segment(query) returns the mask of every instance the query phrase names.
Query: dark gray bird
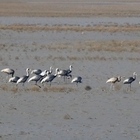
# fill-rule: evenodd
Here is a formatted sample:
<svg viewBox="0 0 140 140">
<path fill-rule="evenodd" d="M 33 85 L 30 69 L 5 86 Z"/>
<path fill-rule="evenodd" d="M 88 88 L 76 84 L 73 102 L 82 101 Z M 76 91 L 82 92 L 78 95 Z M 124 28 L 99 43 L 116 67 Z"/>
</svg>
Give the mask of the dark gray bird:
<svg viewBox="0 0 140 140">
<path fill-rule="evenodd" d="M 17 86 L 19 83 L 23 83 L 23 87 L 24 85 L 24 84 L 27 80 L 29 77 L 29 70 L 31 69 L 27 68 L 26 71 L 27 74 L 19 78 L 17 82 L 16 83 Z"/>
<path fill-rule="evenodd" d="M 72 71 L 72 64 L 71 66 L 70 64 L 69 69 L 65 70 L 59 70 L 59 68 L 57 73 L 59 78 L 60 77 L 64 77 L 64 82 L 65 80 L 65 78 L 68 77 L 72 77 L 72 75 L 70 74 Z"/>
<path fill-rule="evenodd" d="M 67 77 L 67 71 L 65 70 L 59 70 L 58 68 L 58 77 L 64 77 L 64 82 L 65 80 L 66 75 Z"/>
<path fill-rule="evenodd" d="M 44 77 L 41 81 L 42 84 L 46 82 L 50 82 L 50 86 L 51 86 L 51 82 L 55 79 L 53 78 L 56 78 L 58 70 L 58 68 L 56 68 L 56 72 L 53 76 L 53 74 L 48 74 L 45 78 Z"/>
<path fill-rule="evenodd" d="M 41 75 L 36 75 L 32 77 L 28 80 L 28 82 L 33 81 L 35 81 L 35 85 L 36 85 L 41 88 L 37 83 L 37 82 L 42 80 L 49 72 L 46 70 L 45 71 L 42 75 L 40 74 Z"/>
<path fill-rule="evenodd" d="M 124 80 L 123 83 L 124 84 L 128 84 L 130 87 L 130 92 L 131 90 L 131 83 L 136 80 L 136 77 L 137 75 L 135 71 L 133 74 L 133 77 L 130 77 Z"/>
<path fill-rule="evenodd" d="M 35 69 L 31 71 L 31 75 L 32 74 L 38 75 L 41 74 L 42 70 L 40 69 Z"/>
<path fill-rule="evenodd" d="M 72 65 L 70 65 L 68 70 L 65 71 L 67 71 L 66 76 L 72 78 L 71 72 L 72 74 L 72 67 L 73 69 Z"/>
<path fill-rule="evenodd" d="M 120 82 L 122 78 L 123 77 L 119 76 L 117 77 L 113 77 L 107 80 L 106 83 L 111 83 L 110 89 L 113 89 L 114 91 L 114 86 L 116 82 Z"/>
<path fill-rule="evenodd" d="M 82 83 L 82 77 L 78 76 L 76 77 L 74 77 L 71 82 L 72 83 L 74 83 L 75 82 L 78 87 L 78 83 Z"/>
<path fill-rule="evenodd" d="M 8 79 L 10 74 L 13 78 L 15 71 L 13 69 L 9 68 L 4 68 L 6 69 L 2 69 L 1 72 L 3 72 L 7 74 L 8 74 Z M 6 77 L 6 79 L 7 79 L 7 78 Z"/>
</svg>

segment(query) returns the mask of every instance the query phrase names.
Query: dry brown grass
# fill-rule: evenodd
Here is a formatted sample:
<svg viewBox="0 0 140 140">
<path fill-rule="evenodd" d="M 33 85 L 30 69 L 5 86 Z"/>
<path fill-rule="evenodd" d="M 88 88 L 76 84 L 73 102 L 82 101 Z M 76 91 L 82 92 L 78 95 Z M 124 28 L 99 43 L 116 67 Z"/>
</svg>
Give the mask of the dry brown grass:
<svg viewBox="0 0 140 140">
<path fill-rule="evenodd" d="M 32 91 L 38 92 L 41 91 L 39 87 L 35 85 L 31 85 L 33 86 L 29 87 L 30 88 L 27 90 Z"/>
<path fill-rule="evenodd" d="M 11 0 L 13 1 L 7 0 L 0 0 L 0 16 L 30 16 L 28 17 L 34 16 L 39 17 L 37 16 L 44 17 L 48 16 L 53 17 L 61 17 L 63 16 L 68 17 L 72 16 L 76 17 L 91 16 L 133 16 L 139 16 L 140 10 L 139 12 L 140 6 L 139 4 L 125 4 L 125 2 L 129 2 L 123 0 L 124 4 L 118 4 L 112 3 L 111 5 L 107 4 L 91 4 L 81 3 L 84 2 L 91 2 L 91 1 L 89 0 L 77 0 L 78 3 L 73 3 L 67 0 L 53 0 L 54 3 L 50 3 L 53 1 L 47 0 L 42 1 L 45 2 L 50 2 L 48 3 L 37 3 L 40 2 L 41 1 L 37 0 L 38 2 L 36 3 L 30 3 L 28 2 L 33 2 L 32 0 L 28 1 L 24 0 L 19 0 L 17 3 L 17 0 Z M 98 1 L 96 0 L 92 1 L 93 3 L 94 2 L 100 2 Z M 117 2 L 114 0 L 107 0 L 113 2 L 113 1 Z M 105 2 L 102 0 L 99 1 L 102 2 Z M 65 2 L 63 3 L 57 3 L 59 2 Z M 135 2 L 133 1 L 131 0 L 131 2 Z M 138 0 L 134 0 L 136 1 Z"/>
<path fill-rule="evenodd" d="M 0 88 L 5 91 L 8 91 L 8 85 L 4 84 L 2 85 L 0 85 Z"/>
<path fill-rule="evenodd" d="M 33 85 L 28 88 L 23 88 L 13 87 L 15 86 L 11 87 L 9 85 L 3 84 L 4 85 L 0 85 L 0 89 L 4 91 L 13 91 L 11 92 L 15 93 L 23 91 L 26 92 L 24 91 L 29 92 L 29 91 L 32 92 L 43 92 L 41 91 L 48 92 L 70 92 L 76 90 L 76 88 L 69 86 L 56 85 L 52 85 L 50 88 L 50 86 L 46 87 L 43 87 L 39 88 L 38 86 L 34 85 Z"/>
<path fill-rule="evenodd" d="M 126 51 L 131 52 L 140 52 L 140 40 L 89 40 L 87 41 L 79 42 L 68 44 L 62 42 L 62 43 L 50 45 L 49 47 L 47 46 L 48 49 L 52 51 L 56 51 L 58 50 L 60 51 L 65 49 L 69 52 L 71 52 L 73 49 L 77 51 L 77 52 L 84 51 L 90 52 L 99 51 L 103 51 L 120 52 Z M 77 57 L 79 56 L 71 55 L 70 55 L 66 57 L 62 57 L 60 56 L 54 57 L 51 55 L 50 55 L 46 58 L 51 59 L 59 59 L 63 60 L 67 59 L 71 60 L 75 60 L 82 59 Z M 86 58 L 83 58 L 89 60 L 95 59 L 99 56 L 95 56 L 93 57 L 95 58 L 91 58 L 94 56 L 84 56 Z M 104 59 L 103 57 L 102 59 Z"/>
<path fill-rule="evenodd" d="M 10 89 L 13 93 L 17 93 L 18 92 L 18 88 L 17 87 L 13 87 Z"/>
<path fill-rule="evenodd" d="M 22 31 L 39 31 L 37 30 L 42 31 L 40 30 L 46 31 L 50 30 L 61 31 L 75 31 L 80 32 L 87 31 L 91 31 L 106 32 L 106 31 L 109 32 L 113 33 L 116 32 L 120 32 L 124 31 L 125 32 L 136 31 L 140 31 L 140 24 L 136 24 L 128 25 L 129 24 L 121 25 L 113 24 L 101 25 L 103 24 L 93 25 L 84 26 L 74 25 L 51 25 L 53 26 L 49 25 L 42 25 L 38 26 L 34 24 L 35 25 L 31 24 L 32 25 L 28 24 L 16 24 L 6 25 L 0 24 L 0 29 L 6 30 L 6 29 Z"/>
<path fill-rule="evenodd" d="M 57 85 L 53 85 L 50 87 L 45 87 L 44 86 L 43 91 L 47 91 L 58 92 L 70 92 L 76 90 L 74 87 L 68 86 Z"/>
</svg>

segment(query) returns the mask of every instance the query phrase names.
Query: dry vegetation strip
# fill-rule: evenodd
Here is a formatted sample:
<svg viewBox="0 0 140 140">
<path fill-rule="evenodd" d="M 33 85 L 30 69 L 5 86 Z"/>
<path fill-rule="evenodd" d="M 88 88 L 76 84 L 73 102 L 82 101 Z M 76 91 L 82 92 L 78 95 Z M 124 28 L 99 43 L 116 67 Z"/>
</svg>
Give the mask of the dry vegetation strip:
<svg viewBox="0 0 140 140">
<path fill-rule="evenodd" d="M 47 0 L 41 1 L 43 2 L 38 1 L 38 2 L 31 1 L 27 1 L 19 0 L 18 2 L 13 0 L 11 1 L 5 0 L 0 0 L 0 16 L 24 16 L 33 17 L 31 16 L 38 17 L 47 17 L 45 16 L 54 17 L 77 17 L 102 16 L 118 17 L 125 16 L 140 16 L 140 4 L 134 4 L 136 3 L 131 4 L 127 4 L 127 2 L 122 4 L 110 3 L 112 4 L 100 4 L 91 3 L 89 4 L 85 2 L 92 2 L 87 0 L 88 1 L 82 0 L 84 1 L 77 0 L 78 3 L 73 3 L 67 0 L 63 1 L 57 1 L 53 0 L 53 2 Z M 95 0 L 94 0 L 94 2 L 98 2 Z M 133 2 L 135 1 L 130 1 Z"/>
<path fill-rule="evenodd" d="M 131 52 L 133 51 L 140 52 L 140 40 L 86 40 L 88 41 L 83 41 L 72 43 L 63 43 L 63 42 L 56 44 L 50 44 L 45 46 L 44 45 L 42 49 L 47 49 L 54 51 L 52 50 L 56 51 L 57 49 L 62 50 L 64 49 L 69 50 L 73 49 L 73 48 L 79 52 L 82 51 L 92 52 L 95 51 L 103 51 L 120 52 L 127 51 Z M 49 58 L 52 59 L 51 55 L 47 57 L 51 57 Z"/>
<path fill-rule="evenodd" d="M 72 86 L 67 86 L 55 85 L 50 86 L 52 87 L 48 86 L 48 85 L 41 88 L 40 88 L 37 86 L 33 85 L 27 88 L 24 87 L 20 88 L 22 87 L 19 88 L 15 86 L 10 87 L 12 86 L 9 85 L 7 84 L 2 84 L 1 86 L 0 84 L 0 89 L 6 91 L 10 91 L 14 93 L 17 93 L 22 91 L 37 92 L 43 91 L 46 92 L 71 92 L 76 90 L 76 88 Z"/>
<path fill-rule="evenodd" d="M 27 31 L 31 31 L 44 30 L 46 31 L 50 30 L 61 31 L 70 31 L 68 30 L 75 31 L 98 31 L 103 32 L 107 31 L 110 32 L 119 32 L 123 31 L 127 32 L 134 31 L 140 31 L 140 24 L 136 24 L 128 25 L 130 24 L 120 25 L 116 24 L 108 25 L 92 25 L 94 26 L 90 25 L 85 26 L 75 25 L 51 25 L 53 26 L 49 25 L 41 25 L 19 24 L 4 25 L 0 24 L 0 29 L 6 30 L 6 29 L 22 31 L 24 30 Z"/>
</svg>

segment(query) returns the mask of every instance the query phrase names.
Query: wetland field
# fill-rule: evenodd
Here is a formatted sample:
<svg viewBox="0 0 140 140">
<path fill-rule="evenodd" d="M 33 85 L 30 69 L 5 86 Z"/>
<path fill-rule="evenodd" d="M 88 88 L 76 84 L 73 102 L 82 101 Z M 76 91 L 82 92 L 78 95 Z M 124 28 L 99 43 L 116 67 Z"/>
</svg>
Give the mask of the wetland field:
<svg viewBox="0 0 140 140">
<path fill-rule="evenodd" d="M 140 79 L 140 4 L 139 0 L 126 0 L 120 1 L 110 0 L 106 1 L 102 0 L 97 1 L 83 0 L 72 1 L 64 0 L 14 0 L 0 0 L 0 69 L 9 67 L 15 69 L 15 75 L 20 76 L 25 75 L 25 70 L 27 67 L 33 69 L 39 68 L 43 70 L 48 69 L 51 65 L 53 68 L 68 69 L 69 65 L 73 65 L 72 74 L 73 77 L 78 76 L 82 76 L 82 83 L 79 83 L 77 87 L 69 78 L 64 83 L 63 78 L 57 77 L 52 82 L 51 88 L 47 82 L 43 87 L 39 82 L 40 88 L 34 85 L 34 82 L 26 82 L 24 88 L 21 83 L 17 86 L 13 83 L 9 83 L 5 73 L 0 73 L 0 140 L 39 140 L 119 140 L 136 140 L 140 139 L 140 87 L 139 83 Z M 114 90 L 110 90 L 110 84 L 106 83 L 109 78 L 120 75 L 126 78 L 132 76 L 133 72 L 137 72 L 137 78 L 132 84 L 132 90 L 129 91 L 128 85 L 123 85 L 123 81 L 116 83 Z"/>
</svg>

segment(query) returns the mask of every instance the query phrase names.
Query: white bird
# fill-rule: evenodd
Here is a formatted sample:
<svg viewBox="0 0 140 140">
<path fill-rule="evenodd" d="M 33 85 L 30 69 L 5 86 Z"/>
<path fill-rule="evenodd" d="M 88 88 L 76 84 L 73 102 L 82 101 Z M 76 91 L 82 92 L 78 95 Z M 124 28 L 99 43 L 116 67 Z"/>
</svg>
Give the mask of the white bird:
<svg viewBox="0 0 140 140">
<path fill-rule="evenodd" d="M 130 77 L 124 80 L 123 83 L 124 84 L 129 84 L 130 86 L 130 92 L 131 90 L 131 83 L 136 80 L 136 77 L 137 75 L 135 71 L 133 74 L 133 77 Z"/>
<path fill-rule="evenodd" d="M 40 69 L 35 69 L 31 71 L 31 75 L 32 74 L 38 75 L 41 74 L 42 70 Z"/>
<path fill-rule="evenodd" d="M 44 78 L 41 80 L 42 85 L 44 82 L 50 82 L 50 87 L 51 85 L 51 83 L 57 75 L 58 69 L 59 68 L 56 68 L 56 72 L 53 76 L 53 74 L 49 74 Z"/>
<path fill-rule="evenodd" d="M 11 77 L 8 82 L 15 83 L 21 78 L 17 76 L 13 76 L 15 77 Z"/>
<path fill-rule="evenodd" d="M 29 70 L 31 69 L 27 68 L 26 71 L 27 74 L 19 78 L 16 84 L 18 85 L 19 83 L 23 83 L 23 87 L 24 85 L 24 84 L 27 80 L 29 77 Z"/>
<path fill-rule="evenodd" d="M 111 88 L 114 89 L 114 85 L 116 82 L 120 82 L 122 78 L 123 77 L 119 76 L 117 77 L 113 77 L 107 80 L 106 83 L 111 83 L 110 90 Z"/>
<path fill-rule="evenodd" d="M 74 83 L 75 82 L 78 87 L 78 83 L 82 83 L 82 77 L 78 76 L 76 78 L 75 76 L 71 82 L 72 83 Z"/>
<path fill-rule="evenodd" d="M 4 68 L 6 69 L 2 69 L 1 72 L 3 72 L 7 74 L 8 74 L 8 79 L 10 74 L 11 75 L 12 75 L 13 78 L 15 71 L 13 69 L 9 68 Z"/>
</svg>

